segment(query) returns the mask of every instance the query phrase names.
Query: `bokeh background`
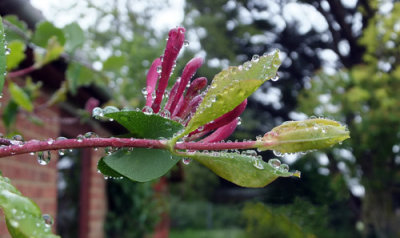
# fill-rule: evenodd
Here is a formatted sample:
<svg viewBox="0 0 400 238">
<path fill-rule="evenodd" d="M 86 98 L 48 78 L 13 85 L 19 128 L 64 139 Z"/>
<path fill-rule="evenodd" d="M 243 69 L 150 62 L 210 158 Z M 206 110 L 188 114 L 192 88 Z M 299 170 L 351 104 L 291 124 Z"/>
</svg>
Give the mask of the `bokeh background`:
<svg viewBox="0 0 400 238">
<path fill-rule="evenodd" d="M 302 171 L 302 178 L 281 178 L 264 188 L 256 189 L 241 188 L 221 179 L 194 161 L 188 165 L 180 164 L 167 176 L 169 192 L 161 196 L 154 196 L 153 183 L 138 184 L 123 180 L 107 180 L 108 213 L 104 229 L 107 237 L 149 237 L 165 214 L 169 217 L 170 238 L 222 237 L 377 237 L 381 238 L 400 237 L 400 20 L 400 4 L 395 1 L 365 0 L 272 0 L 268 1 L 212 0 L 147 1 L 133 0 L 71 0 L 67 1 L 31 0 L 31 5 L 39 10 L 44 18 L 59 28 L 76 21 L 84 31 L 85 43 L 75 54 L 96 70 L 105 74 L 109 79 L 106 83 L 88 82 L 106 90 L 109 100 L 102 105 L 142 107 L 145 101 L 141 92 L 145 84 L 146 71 L 154 59 L 162 54 L 168 30 L 178 25 L 186 27 L 189 44 L 178 59 L 176 72 L 180 72 L 188 60 L 194 56 L 204 57 L 205 63 L 197 74 L 212 79 L 215 74 L 229 65 L 238 65 L 255 55 L 279 49 L 282 62 L 278 81 L 267 81 L 249 100 L 248 106 L 242 117 L 241 124 L 230 140 L 253 139 L 287 120 L 299 120 L 314 116 L 331 118 L 347 124 L 352 137 L 342 144 L 326 150 L 303 154 L 284 155 L 281 160 L 290 165 L 290 169 Z M 59 229 L 65 237 L 76 237 L 73 229 Z M 264 161 L 277 156 L 270 152 L 261 152 Z M 70 184 L 80 183 L 71 179 Z M 26 11 L 26 15 L 38 13 Z"/>
</svg>

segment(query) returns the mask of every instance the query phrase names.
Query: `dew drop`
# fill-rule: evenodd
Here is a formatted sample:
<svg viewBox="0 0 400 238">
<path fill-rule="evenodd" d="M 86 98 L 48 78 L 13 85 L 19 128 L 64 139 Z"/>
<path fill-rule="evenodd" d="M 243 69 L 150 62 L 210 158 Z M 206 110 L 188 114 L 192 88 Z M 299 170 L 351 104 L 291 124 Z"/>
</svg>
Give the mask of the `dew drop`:
<svg viewBox="0 0 400 238">
<path fill-rule="evenodd" d="M 43 215 L 42 217 L 45 223 L 46 227 L 51 227 L 54 223 L 54 221 L 51 215 L 47 214 L 43 214 Z"/>
<path fill-rule="evenodd" d="M 238 124 L 238 126 L 242 124 L 242 120 L 239 116 L 238 119 L 237 126 Z"/>
<path fill-rule="evenodd" d="M 144 106 L 143 109 L 143 113 L 146 115 L 152 115 L 153 113 L 153 111 L 151 107 L 149 106 Z"/>
<path fill-rule="evenodd" d="M 162 71 L 162 67 L 160 66 L 158 66 L 156 70 L 156 72 L 160 74 Z"/>
<path fill-rule="evenodd" d="M 262 160 L 256 159 L 255 161 L 254 159 L 253 165 L 254 167 L 261 170 L 265 168 L 264 167 L 262 163 Z"/>
<path fill-rule="evenodd" d="M 117 112 L 119 112 L 119 109 L 117 107 L 111 106 L 106 106 L 103 110 L 103 114 L 107 114 Z"/>
<path fill-rule="evenodd" d="M 47 140 L 47 144 L 50 145 L 52 145 L 54 143 L 54 139 L 51 138 Z"/>
<path fill-rule="evenodd" d="M 24 141 L 23 137 L 21 137 L 23 136 L 18 134 L 16 135 L 15 135 L 11 138 L 14 140 L 20 141 Z"/>
<path fill-rule="evenodd" d="M 171 114 L 169 111 L 170 110 L 164 109 L 160 112 L 160 116 L 161 116 L 168 119 L 170 118 Z"/>
<path fill-rule="evenodd" d="M 273 77 L 272 76 L 271 81 L 274 81 L 275 82 L 279 80 L 279 77 L 277 75 Z"/>
<path fill-rule="evenodd" d="M 281 164 L 280 167 L 279 167 L 282 172 L 288 172 L 289 170 L 289 166 L 286 164 Z"/>
<path fill-rule="evenodd" d="M 258 62 L 260 58 L 260 56 L 258 55 L 253 55 L 252 60 L 254 62 Z"/>
<path fill-rule="evenodd" d="M 65 154 L 67 150 L 65 149 L 60 149 L 59 151 L 58 149 L 58 154 L 61 156 L 65 155 Z M 66 140 L 68 138 L 64 137 L 58 137 L 57 136 L 56 141 Z"/>
<path fill-rule="evenodd" d="M 188 45 L 189 47 L 189 41 L 185 40 L 183 44 L 183 46 L 187 47 Z"/>
<path fill-rule="evenodd" d="M 191 159 L 189 158 L 183 158 L 182 160 L 183 164 L 188 165 L 191 163 Z"/>
<path fill-rule="evenodd" d="M 98 136 L 96 133 L 92 132 L 86 132 L 83 137 L 86 138 L 97 138 Z"/>
<path fill-rule="evenodd" d="M 9 55 L 11 53 L 11 49 L 10 48 L 6 48 L 5 51 L 5 55 Z"/>
<path fill-rule="evenodd" d="M 147 92 L 147 87 L 145 87 L 141 90 L 141 94 L 142 93 L 144 97 L 147 97 L 148 91 Z"/>
<path fill-rule="evenodd" d="M 95 107 L 92 111 L 92 117 L 97 118 L 95 119 L 99 119 L 99 118 L 104 116 L 104 114 L 103 109 L 102 109 L 99 107 Z"/>
<path fill-rule="evenodd" d="M 37 154 L 37 160 L 40 165 L 46 165 L 50 162 L 51 158 L 51 154 L 50 151 L 39 151 Z"/>
<path fill-rule="evenodd" d="M 83 142 L 84 136 L 82 135 L 78 135 L 76 139 L 78 140 L 76 141 L 80 143 Z"/>
<path fill-rule="evenodd" d="M 281 163 L 279 159 L 271 159 L 268 161 L 268 165 L 269 163 L 273 168 L 277 169 L 280 168 Z"/>
<path fill-rule="evenodd" d="M 282 157 L 283 155 L 281 152 L 273 150 L 273 154 L 278 157 Z"/>
</svg>

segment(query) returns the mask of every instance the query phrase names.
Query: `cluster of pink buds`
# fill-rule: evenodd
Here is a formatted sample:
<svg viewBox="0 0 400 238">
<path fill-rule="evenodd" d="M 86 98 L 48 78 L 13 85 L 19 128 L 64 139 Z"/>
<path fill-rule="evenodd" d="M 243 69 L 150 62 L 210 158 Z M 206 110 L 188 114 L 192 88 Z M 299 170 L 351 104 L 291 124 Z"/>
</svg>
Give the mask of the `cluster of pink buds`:
<svg viewBox="0 0 400 238">
<path fill-rule="evenodd" d="M 170 77 L 175 66 L 177 57 L 185 41 L 185 30 L 182 26 L 177 28 L 170 30 L 164 55 L 154 60 L 147 75 L 146 98 L 146 105 L 143 109 L 144 112 L 153 113 L 158 113 L 182 124 L 187 125 L 198 106 L 203 100 L 204 93 L 200 93 L 204 88 L 206 91 L 207 79 L 203 77 L 196 78 L 191 81 L 192 78 L 203 63 L 203 59 L 196 57 L 189 61 L 184 68 L 181 76 L 177 79 L 170 92 L 169 95 L 165 93 Z M 185 140 L 187 141 L 196 140 L 203 137 L 200 142 L 217 142 L 225 139 L 231 135 L 240 121 L 239 117 L 244 110 L 247 104 L 247 99 L 231 111 L 192 132 Z M 164 108 L 160 111 L 163 99 L 167 100 L 164 104 Z"/>
</svg>

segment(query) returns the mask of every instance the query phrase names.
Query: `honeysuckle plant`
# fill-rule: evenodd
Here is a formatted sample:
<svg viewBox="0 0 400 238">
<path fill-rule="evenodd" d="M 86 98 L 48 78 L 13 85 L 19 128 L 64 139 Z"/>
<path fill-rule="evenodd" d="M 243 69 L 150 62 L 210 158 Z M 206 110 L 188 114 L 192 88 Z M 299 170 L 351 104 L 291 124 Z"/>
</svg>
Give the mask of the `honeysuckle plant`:
<svg viewBox="0 0 400 238">
<path fill-rule="evenodd" d="M 19 140 L 0 139 L 0 157 L 29 153 L 37 153 L 40 164 L 47 164 L 49 159 L 47 151 L 80 148 L 95 148 L 104 147 L 108 148 L 105 156 L 99 160 L 98 169 L 107 177 L 124 178 L 139 182 L 147 182 L 163 176 L 177 163 L 182 160 L 186 164 L 192 160 L 199 162 L 224 179 L 243 187 L 264 187 L 279 177 L 301 176 L 299 171 L 289 171 L 288 165 L 282 164 L 279 159 L 274 158 L 265 163 L 256 151 L 273 150 L 280 154 L 301 152 L 329 147 L 350 137 L 345 126 L 332 120 L 320 118 L 286 122 L 256 139 L 237 142 L 223 141 L 232 134 L 240 121 L 239 117 L 246 108 L 247 98 L 269 79 L 277 77 L 277 71 L 280 65 L 279 51 L 275 50 L 262 56 L 255 56 L 249 61 L 237 67 L 230 67 L 217 74 L 209 84 L 205 77 L 192 78 L 204 61 L 200 58 L 194 58 L 187 63 L 180 77 L 176 79 L 170 92 L 166 89 L 176 63 L 178 55 L 185 41 L 185 29 L 181 27 L 170 30 L 164 54 L 153 61 L 147 75 L 147 84 L 144 90 L 145 105 L 142 109 L 118 108 L 111 106 L 103 108 L 97 107 L 93 108 L 93 117 L 100 120 L 112 120 L 126 128 L 127 132 L 123 137 L 99 138 L 90 133 L 73 139 L 61 138 L 50 138 L 44 141 L 34 140 L 24 142 Z M 4 211 L 10 233 L 15 237 L 42 237 L 54 237 L 32 201 L 23 197 L 6 179 L 0 176 L 0 206 Z M 5 63 L 4 47 L 0 46 L 0 71 Z"/>
</svg>

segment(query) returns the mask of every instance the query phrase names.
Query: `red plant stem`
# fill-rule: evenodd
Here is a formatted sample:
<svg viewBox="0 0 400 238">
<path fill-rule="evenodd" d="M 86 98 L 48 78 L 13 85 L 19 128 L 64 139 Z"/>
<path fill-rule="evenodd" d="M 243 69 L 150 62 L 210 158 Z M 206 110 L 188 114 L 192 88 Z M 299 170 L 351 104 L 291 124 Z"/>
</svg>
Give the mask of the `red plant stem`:
<svg viewBox="0 0 400 238">
<path fill-rule="evenodd" d="M 24 144 L 18 145 L 0 146 L 0 157 L 4 157 L 9 156 L 34 152 L 52 150 L 86 148 L 113 147 L 119 148 L 126 147 L 145 148 L 168 149 L 166 140 L 137 139 L 131 138 L 88 138 L 86 139 L 76 139 L 54 140 L 43 141 L 33 140 L 25 142 Z M 238 149 L 250 149 L 255 147 L 256 141 L 247 141 L 245 142 L 223 142 L 213 143 L 191 142 L 180 142 L 175 145 L 175 149 L 182 150 L 215 150 Z"/>
<path fill-rule="evenodd" d="M 26 68 L 19 70 L 11 72 L 10 71 L 7 75 L 7 77 L 12 78 L 23 76 L 28 74 L 37 69 L 35 67 L 33 64 L 32 66 L 30 66 Z"/>
</svg>

